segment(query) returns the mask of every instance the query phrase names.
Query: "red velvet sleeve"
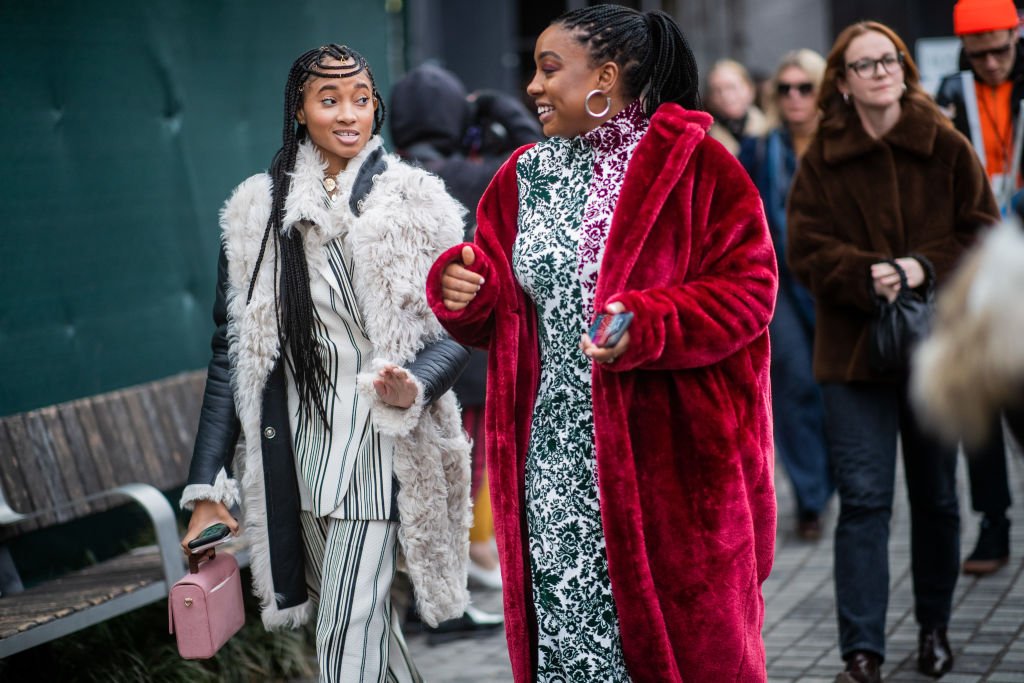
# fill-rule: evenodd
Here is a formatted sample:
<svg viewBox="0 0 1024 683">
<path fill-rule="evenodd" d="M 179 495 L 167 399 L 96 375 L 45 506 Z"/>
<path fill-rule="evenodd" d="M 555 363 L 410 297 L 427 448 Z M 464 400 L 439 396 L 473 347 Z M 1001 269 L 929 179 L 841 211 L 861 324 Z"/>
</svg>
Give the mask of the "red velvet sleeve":
<svg viewBox="0 0 1024 683">
<path fill-rule="evenodd" d="M 736 159 L 720 157 L 728 153 L 715 148 L 694 172 L 698 180 L 695 186 L 681 182 L 670 201 L 690 205 L 690 209 L 678 214 L 691 216 L 696 225 L 690 227 L 695 255 L 681 284 L 621 292 L 606 298 L 608 302 L 621 301 L 635 316 L 630 334 L 630 346 L 619 360 L 604 367 L 612 372 L 639 369 L 687 369 L 712 365 L 732 355 L 764 334 L 773 313 L 777 286 L 777 265 L 759 194 Z M 675 224 L 662 229 L 682 229 Z"/>
<path fill-rule="evenodd" d="M 475 244 L 469 244 L 475 255 L 475 262 L 468 269 L 483 276 L 485 281 L 476 296 L 467 307 L 458 311 L 451 311 L 443 303 L 441 291 L 441 280 L 444 270 L 449 264 L 461 260 L 461 252 L 465 244 L 460 244 L 445 251 L 435 262 L 427 277 L 427 296 L 429 305 L 439 321 L 455 340 L 463 344 L 484 348 L 489 347 L 491 331 L 493 327 L 493 311 L 500 294 L 500 280 L 496 275 L 490 259 L 482 249 Z"/>
<path fill-rule="evenodd" d="M 433 312 L 452 337 L 461 343 L 482 348 L 489 347 L 495 323 L 495 311 L 498 306 L 516 307 L 517 293 L 510 262 L 512 245 L 515 239 L 518 210 L 518 184 L 516 176 L 516 163 L 520 154 L 531 146 L 525 146 L 516 152 L 499 170 L 485 192 L 477 210 L 477 227 L 473 245 L 475 260 L 469 270 L 481 274 L 486 280 L 477 295 L 465 309 L 450 312 L 444 305 L 441 294 L 441 277 L 446 266 L 460 259 L 463 245 L 453 247 L 442 254 L 433 265 L 427 279 L 427 298 Z"/>
</svg>

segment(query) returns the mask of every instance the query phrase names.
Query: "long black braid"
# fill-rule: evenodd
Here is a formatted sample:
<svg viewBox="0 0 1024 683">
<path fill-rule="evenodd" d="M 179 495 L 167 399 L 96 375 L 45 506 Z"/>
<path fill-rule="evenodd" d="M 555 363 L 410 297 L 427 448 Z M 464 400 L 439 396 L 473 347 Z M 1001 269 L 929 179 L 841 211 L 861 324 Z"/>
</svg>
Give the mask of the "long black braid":
<svg viewBox="0 0 1024 683">
<path fill-rule="evenodd" d="M 592 65 L 614 60 L 623 75 L 626 96 L 631 99 L 642 98 L 643 111 L 649 118 L 664 102 L 673 102 L 691 110 L 703 109 L 699 95 L 698 72 L 695 58 L 682 32 L 669 15 L 657 9 L 643 13 L 633 9 L 617 5 L 602 4 L 570 11 L 555 19 L 553 23 L 575 32 L 579 42 L 588 48 Z"/>
<path fill-rule="evenodd" d="M 296 114 L 302 102 L 304 85 L 314 78 L 343 78 L 366 72 L 377 104 L 374 114 L 373 136 L 380 132 L 385 117 L 385 107 L 367 61 L 356 51 L 344 46 L 330 44 L 307 52 L 298 58 L 291 67 L 285 87 L 282 145 L 273 158 L 269 170 L 272 182 L 272 201 L 270 213 L 249 287 L 246 302 L 250 302 L 270 236 L 280 256 L 280 274 L 275 260 L 274 278 L 279 287 L 275 300 L 277 304 L 278 332 L 282 354 L 291 369 L 299 398 L 300 409 L 305 419 L 310 419 L 314 411 L 324 424 L 329 424 L 324 400 L 328 390 L 333 390 L 333 383 L 320 353 L 315 332 L 313 306 L 309 286 L 309 276 L 301 232 L 293 229 L 283 230 L 284 209 L 300 143 L 308 137 L 307 127 L 297 122 Z M 324 62 L 335 60 L 342 64 L 329 64 Z"/>
</svg>

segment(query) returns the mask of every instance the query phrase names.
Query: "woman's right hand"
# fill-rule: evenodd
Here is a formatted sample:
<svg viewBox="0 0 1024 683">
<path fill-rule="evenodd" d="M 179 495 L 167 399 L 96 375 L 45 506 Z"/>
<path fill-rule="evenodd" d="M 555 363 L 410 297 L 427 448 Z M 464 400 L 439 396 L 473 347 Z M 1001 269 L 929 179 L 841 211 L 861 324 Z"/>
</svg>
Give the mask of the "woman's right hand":
<svg viewBox="0 0 1024 683">
<path fill-rule="evenodd" d="M 216 523 L 223 523 L 228 526 L 233 535 L 238 535 L 239 523 L 228 511 L 224 503 L 208 500 L 197 500 L 195 504 L 186 535 L 180 542 L 186 556 L 191 554 L 187 546 L 188 542 L 199 536 L 203 530 Z"/>
<path fill-rule="evenodd" d="M 454 261 L 446 266 L 441 277 L 441 286 L 442 300 L 446 308 L 451 311 L 458 311 L 466 308 L 478 293 L 485 280 L 482 276 L 469 270 L 466 266 L 472 266 L 475 261 L 475 253 L 469 245 L 465 245 L 462 250 L 462 262 Z"/>
</svg>

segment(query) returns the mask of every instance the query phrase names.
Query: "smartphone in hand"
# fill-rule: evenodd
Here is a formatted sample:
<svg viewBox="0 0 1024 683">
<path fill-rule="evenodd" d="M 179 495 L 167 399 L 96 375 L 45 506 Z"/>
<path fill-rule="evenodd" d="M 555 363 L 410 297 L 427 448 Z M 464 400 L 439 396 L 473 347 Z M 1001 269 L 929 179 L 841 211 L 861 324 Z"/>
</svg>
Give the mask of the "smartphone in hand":
<svg viewBox="0 0 1024 683">
<path fill-rule="evenodd" d="M 228 526 L 222 523 L 218 523 L 210 526 L 203 530 L 201 534 L 187 544 L 189 551 L 194 554 L 202 552 L 225 542 L 230 539 L 230 530 Z"/>
<path fill-rule="evenodd" d="M 630 325 L 635 315 L 631 312 L 613 314 L 599 314 L 595 319 L 588 333 L 594 344 L 602 348 L 614 347 L 619 341 Z"/>
</svg>

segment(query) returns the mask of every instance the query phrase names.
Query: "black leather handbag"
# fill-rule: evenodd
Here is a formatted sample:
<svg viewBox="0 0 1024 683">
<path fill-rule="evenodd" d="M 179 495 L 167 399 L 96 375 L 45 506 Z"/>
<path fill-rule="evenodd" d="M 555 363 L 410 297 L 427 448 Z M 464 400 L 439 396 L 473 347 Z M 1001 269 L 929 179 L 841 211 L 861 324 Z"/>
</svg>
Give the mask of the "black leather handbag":
<svg viewBox="0 0 1024 683">
<path fill-rule="evenodd" d="M 935 279 L 933 265 L 924 257 L 913 255 L 924 267 L 926 275 L 926 284 L 924 294 L 909 288 L 905 271 L 892 259 L 884 259 L 900 274 L 901 286 L 896 297 L 891 303 L 884 297 L 877 297 L 875 312 L 870 326 L 869 345 L 869 363 L 873 370 L 886 373 L 907 372 L 912 352 L 916 346 L 929 332 L 934 310 L 934 298 Z"/>
</svg>

